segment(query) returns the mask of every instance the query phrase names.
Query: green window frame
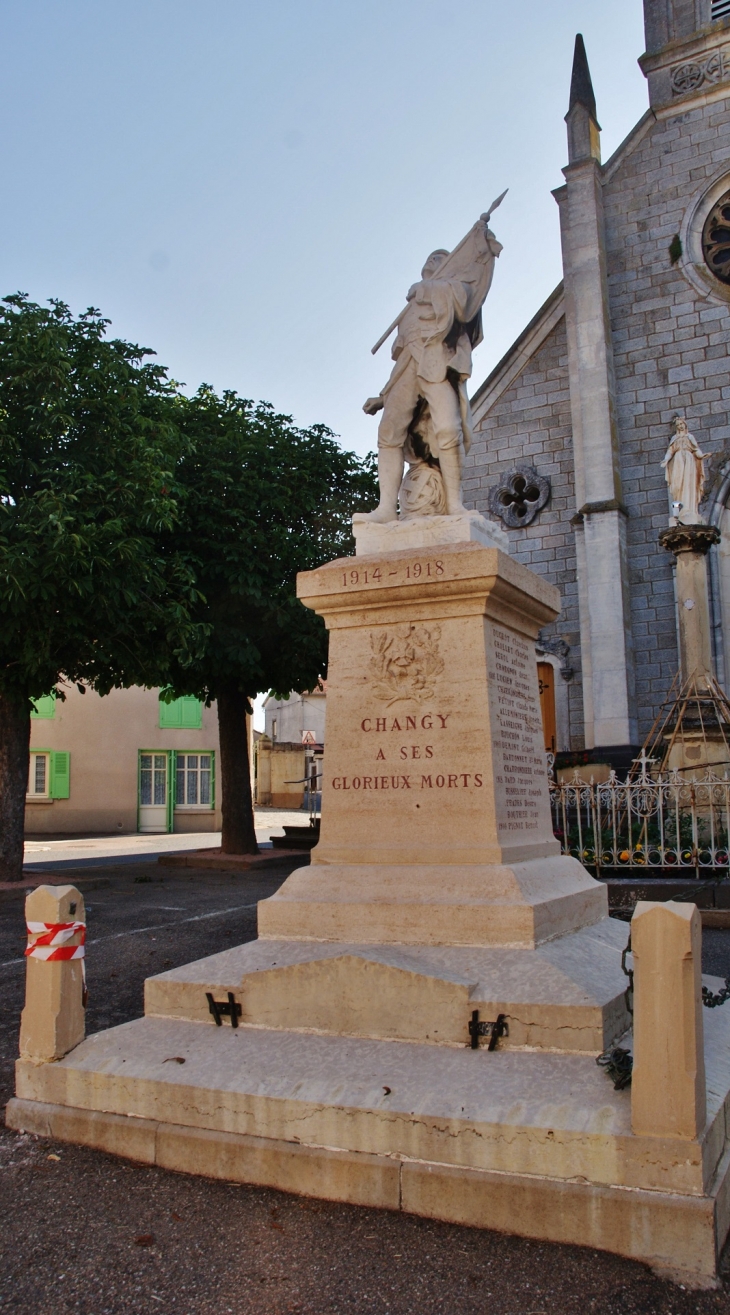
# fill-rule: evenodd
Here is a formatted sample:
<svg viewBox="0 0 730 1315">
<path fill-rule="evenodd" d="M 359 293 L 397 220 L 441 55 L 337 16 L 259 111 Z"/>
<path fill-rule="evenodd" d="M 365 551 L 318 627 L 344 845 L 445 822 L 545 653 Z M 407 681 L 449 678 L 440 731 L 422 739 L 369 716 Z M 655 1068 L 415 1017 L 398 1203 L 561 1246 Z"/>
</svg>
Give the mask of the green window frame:
<svg viewBox="0 0 730 1315">
<path fill-rule="evenodd" d="M 48 761 L 45 792 L 27 791 L 27 798 L 69 799 L 70 795 L 70 753 L 66 751 L 57 751 L 41 748 L 32 748 L 31 753 L 31 771 L 36 757 L 44 756 Z"/>
<path fill-rule="evenodd" d="M 46 719 L 54 719 L 55 715 L 55 711 L 56 693 L 53 691 L 49 694 L 38 698 L 32 701 L 34 706 L 31 712 L 31 718 Z"/>
<path fill-rule="evenodd" d="M 202 729 L 202 714 L 203 706 L 202 702 L 193 696 L 183 696 L 170 702 L 165 702 L 161 694 L 159 704 L 159 725 L 161 729 L 177 729 L 198 730 Z"/>
<path fill-rule="evenodd" d="M 174 809 L 186 810 L 191 808 L 215 810 L 215 751 L 192 749 L 189 750 L 175 750 L 173 756 L 174 782 L 172 788 L 174 795 Z"/>
</svg>

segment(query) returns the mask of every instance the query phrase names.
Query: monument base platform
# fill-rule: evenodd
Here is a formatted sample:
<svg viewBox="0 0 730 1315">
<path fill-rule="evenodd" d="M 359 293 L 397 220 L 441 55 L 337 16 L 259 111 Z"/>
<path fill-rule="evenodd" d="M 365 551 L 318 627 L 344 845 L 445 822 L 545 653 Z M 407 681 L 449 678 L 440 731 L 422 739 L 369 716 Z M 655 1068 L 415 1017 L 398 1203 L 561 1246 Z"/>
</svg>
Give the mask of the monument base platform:
<svg viewBox="0 0 730 1315">
<path fill-rule="evenodd" d="M 353 941 L 392 944 L 487 946 L 519 946 L 530 948 L 600 922 L 608 913 L 607 891 L 576 859 L 558 853 L 522 862 L 458 864 L 394 864 L 317 862 L 315 849 L 311 866 L 295 870 L 272 897 L 258 904 L 259 936 L 266 938 L 325 941 Z"/>
<path fill-rule="evenodd" d="M 629 1091 L 616 1092 L 592 1056 L 485 1050 L 296 1033 L 244 1025 L 238 1027 L 147 1017 L 90 1037 L 56 1064 L 17 1063 L 17 1096 L 6 1109 L 8 1126 L 97 1148 L 162 1167 L 363 1205 L 376 1206 L 548 1240 L 593 1246 L 640 1260 L 690 1286 L 716 1286 L 717 1257 L 730 1223 L 730 1154 L 725 1151 L 725 1123 L 730 1083 L 730 1022 L 719 1009 L 706 1023 L 708 1115 L 704 1136 L 696 1140 L 632 1135 Z"/>
<path fill-rule="evenodd" d="M 396 521 L 381 523 L 373 522 L 367 513 L 356 513 L 353 517 L 353 533 L 356 543 L 356 556 L 448 545 L 452 544 L 475 542 L 487 547 L 496 547 L 509 554 L 509 536 L 495 520 L 488 520 L 474 510 L 451 515 L 399 517 Z"/>
<path fill-rule="evenodd" d="M 621 969 L 621 955 L 627 940 L 626 925 L 606 917 L 595 926 L 533 949 L 340 943 L 260 939 L 152 977 L 145 982 L 145 1014 L 205 1023 L 211 1019 L 206 993 L 225 999 L 230 990 L 241 1003 L 241 1022 L 266 1028 L 462 1047 L 470 1043 L 469 1027 L 474 1009 L 485 1022 L 502 1016 L 505 1026 L 499 1049 L 535 1049 L 595 1054 L 609 1047 L 631 1025 L 625 998 L 627 980 Z"/>
</svg>

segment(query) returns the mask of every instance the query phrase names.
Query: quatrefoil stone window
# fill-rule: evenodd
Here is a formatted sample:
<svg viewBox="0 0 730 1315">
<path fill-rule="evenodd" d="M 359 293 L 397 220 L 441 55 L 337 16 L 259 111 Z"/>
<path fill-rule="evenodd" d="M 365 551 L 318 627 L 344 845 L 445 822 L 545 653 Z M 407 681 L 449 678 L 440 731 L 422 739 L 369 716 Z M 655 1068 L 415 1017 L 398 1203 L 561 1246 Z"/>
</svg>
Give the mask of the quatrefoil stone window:
<svg viewBox="0 0 730 1315">
<path fill-rule="evenodd" d="M 489 510 L 511 528 L 519 528 L 530 524 L 548 501 L 551 489 L 549 478 L 538 474 L 533 467 L 524 465 L 503 473 L 498 484 L 489 491 Z"/>
</svg>

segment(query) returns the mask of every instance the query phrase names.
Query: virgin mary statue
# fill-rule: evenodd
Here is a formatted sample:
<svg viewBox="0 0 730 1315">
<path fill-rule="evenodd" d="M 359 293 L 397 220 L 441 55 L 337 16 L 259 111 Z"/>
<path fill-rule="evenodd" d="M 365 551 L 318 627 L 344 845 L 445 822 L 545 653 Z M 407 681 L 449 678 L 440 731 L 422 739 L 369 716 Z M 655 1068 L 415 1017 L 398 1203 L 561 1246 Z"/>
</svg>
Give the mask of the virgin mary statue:
<svg viewBox="0 0 730 1315">
<path fill-rule="evenodd" d="M 672 502 L 682 506 L 675 513 L 676 519 L 685 524 L 696 524 L 700 522 L 699 506 L 703 498 L 706 478 L 704 464 L 707 454 L 702 453 L 694 436 L 689 432 L 687 422 L 677 415 L 674 419 L 674 434 L 662 463 Z"/>
</svg>

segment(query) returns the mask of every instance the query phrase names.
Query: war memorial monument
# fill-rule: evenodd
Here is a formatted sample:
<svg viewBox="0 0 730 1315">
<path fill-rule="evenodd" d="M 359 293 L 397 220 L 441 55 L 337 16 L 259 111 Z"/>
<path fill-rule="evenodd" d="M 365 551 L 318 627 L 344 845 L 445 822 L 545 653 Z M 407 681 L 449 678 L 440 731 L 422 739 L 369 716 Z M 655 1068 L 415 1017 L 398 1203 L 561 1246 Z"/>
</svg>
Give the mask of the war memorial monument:
<svg viewBox="0 0 730 1315">
<path fill-rule="evenodd" d="M 606 888 L 561 849 L 552 831 L 535 659 L 535 637 L 561 611 L 558 590 L 509 556 L 505 532 L 461 504 L 461 476 L 472 427 L 466 383 L 500 246 L 483 214 L 456 249 L 431 253 L 395 324 L 392 376 L 365 410 L 379 415 L 379 507 L 354 519 L 357 553 L 299 576 L 299 598 L 324 618 L 330 633 L 327 743 L 320 843 L 273 897 L 259 903 L 259 939 L 146 980 L 144 1018 L 82 1039 L 83 898 L 72 888 L 41 887 L 28 898 L 28 986 L 10 1125 L 177 1170 L 617 1252 L 695 1286 L 716 1284 L 718 1257 L 730 1224 L 730 1164 L 726 1120 L 730 1087 L 730 1009 L 702 1010 L 700 969 L 701 925 L 694 904 L 638 904 L 631 926 L 608 917 Z M 595 1059 L 614 1046 L 633 1054 L 632 1085 L 617 1088 Z"/>
</svg>

